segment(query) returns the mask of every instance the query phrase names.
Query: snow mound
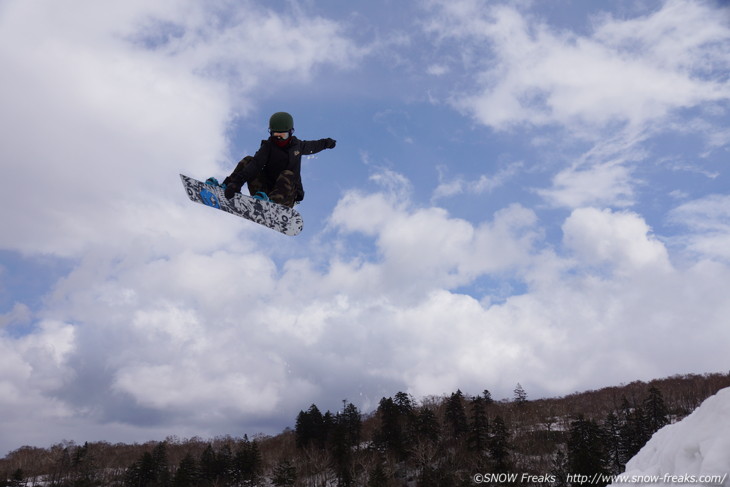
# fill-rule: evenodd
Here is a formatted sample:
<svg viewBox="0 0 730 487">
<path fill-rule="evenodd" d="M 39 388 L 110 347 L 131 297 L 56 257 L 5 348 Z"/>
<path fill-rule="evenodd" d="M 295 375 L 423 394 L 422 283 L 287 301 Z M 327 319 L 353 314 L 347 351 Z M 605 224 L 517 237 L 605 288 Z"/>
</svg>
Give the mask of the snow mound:
<svg viewBox="0 0 730 487">
<path fill-rule="evenodd" d="M 625 473 L 617 478 L 612 485 L 621 485 L 627 483 L 646 486 L 666 486 L 676 484 L 730 487 L 730 388 L 726 388 L 705 400 L 697 409 L 680 422 L 666 426 L 655 433 L 646 445 L 627 463 Z"/>
</svg>

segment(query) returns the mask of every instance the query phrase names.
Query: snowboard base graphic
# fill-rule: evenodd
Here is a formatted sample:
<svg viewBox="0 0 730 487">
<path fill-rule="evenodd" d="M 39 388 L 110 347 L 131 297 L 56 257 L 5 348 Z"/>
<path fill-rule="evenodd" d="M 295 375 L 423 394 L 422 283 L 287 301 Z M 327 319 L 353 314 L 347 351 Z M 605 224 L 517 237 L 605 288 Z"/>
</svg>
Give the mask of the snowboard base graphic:
<svg viewBox="0 0 730 487">
<path fill-rule="evenodd" d="M 249 220 L 290 236 L 298 235 L 303 230 L 303 220 L 300 214 L 294 209 L 273 202 L 260 200 L 238 193 L 230 200 L 225 197 L 223 188 L 207 184 L 193 178 L 180 174 L 181 180 L 189 198 L 193 201 Z"/>
</svg>

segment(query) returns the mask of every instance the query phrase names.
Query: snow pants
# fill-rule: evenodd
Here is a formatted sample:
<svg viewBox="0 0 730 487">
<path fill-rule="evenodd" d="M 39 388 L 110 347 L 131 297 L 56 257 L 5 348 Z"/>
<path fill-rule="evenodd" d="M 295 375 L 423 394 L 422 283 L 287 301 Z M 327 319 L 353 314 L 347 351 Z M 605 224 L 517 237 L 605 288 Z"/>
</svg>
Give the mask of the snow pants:
<svg viewBox="0 0 730 487">
<path fill-rule="evenodd" d="M 278 176 L 275 181 L 270 181 L 263 172 L 260 173 L 247 182 L 249 192 L 252 196 L 259 192 L 265 192 L 272 201 L 290 207 L 294 207 L 298 194 L 296 183 L 296 176 L 291 170 L 284 170 Z M 246 156 L 239 164 L 247 165 L 252 160 L 252 156 Z"/>
</svg>

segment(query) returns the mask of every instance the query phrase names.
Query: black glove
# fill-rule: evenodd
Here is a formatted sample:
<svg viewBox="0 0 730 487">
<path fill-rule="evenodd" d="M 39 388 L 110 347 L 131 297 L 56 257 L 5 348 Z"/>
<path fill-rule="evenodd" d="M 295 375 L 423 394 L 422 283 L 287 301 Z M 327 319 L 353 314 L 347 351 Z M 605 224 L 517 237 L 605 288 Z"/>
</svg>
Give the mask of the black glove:
<svg viewBox="0 0 730 487">
<path fill-rule="evenodd" d="M 335 148 L 336 144 L 336 140 L 335 140 L 331 138 L 326 138 L 325 141 L 325 147 L 326 149 L 330 149 Z"/>
<path fill-rule="evenodd" d="M 224 194 L 227 199 L 231 199 L 236 195 L 234 194 L 239 193 L 242 187 L 242 184 L 238 184 L 234 182 L 230 182 L 225 184 Z"/>
</svg>

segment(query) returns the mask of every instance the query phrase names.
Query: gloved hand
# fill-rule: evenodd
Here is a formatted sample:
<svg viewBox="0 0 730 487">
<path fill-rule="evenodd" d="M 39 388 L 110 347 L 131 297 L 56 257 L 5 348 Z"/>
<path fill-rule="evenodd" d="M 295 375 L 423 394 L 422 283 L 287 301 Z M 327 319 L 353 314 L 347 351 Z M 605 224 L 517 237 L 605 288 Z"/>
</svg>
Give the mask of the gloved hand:
<svg viewBox="0 0 730 487">
<path fill-rule="evenodd" d="M 331 138 L 326 138 L 325 141 L 325 148 L 327 149 L 331 149 L 335 147 L 336 145 L 336 140 L 335 140 Z"/>
<path fill-rule="evenodd" d="M 227 199 L 232 199 L 236 193 L 239 193 L 241 189 L 242 185 L 243 184 L 237 184 L 233 182 L 227 182 L 229 183 L 225 184 L 224 194 Z"/>
</svg>

